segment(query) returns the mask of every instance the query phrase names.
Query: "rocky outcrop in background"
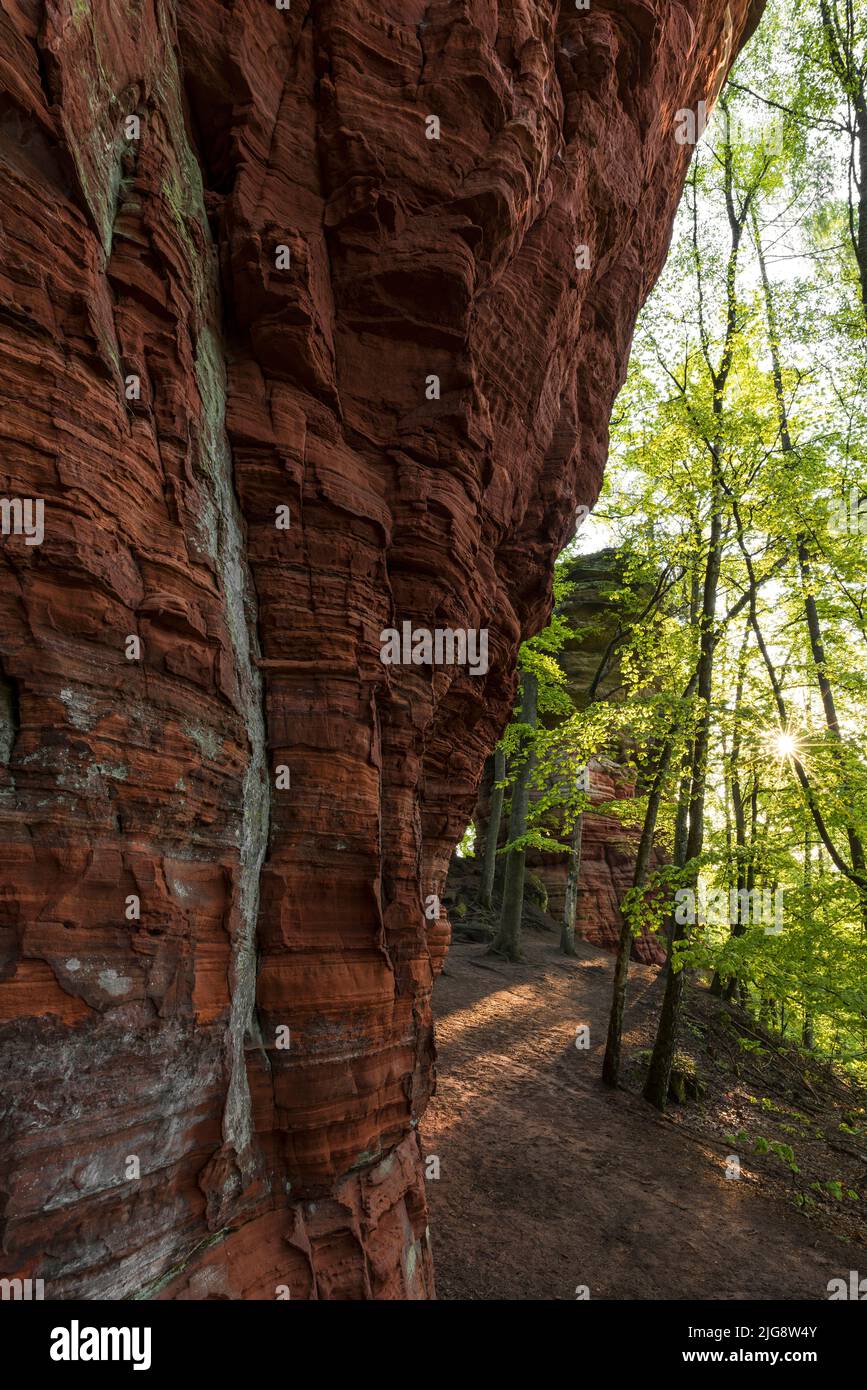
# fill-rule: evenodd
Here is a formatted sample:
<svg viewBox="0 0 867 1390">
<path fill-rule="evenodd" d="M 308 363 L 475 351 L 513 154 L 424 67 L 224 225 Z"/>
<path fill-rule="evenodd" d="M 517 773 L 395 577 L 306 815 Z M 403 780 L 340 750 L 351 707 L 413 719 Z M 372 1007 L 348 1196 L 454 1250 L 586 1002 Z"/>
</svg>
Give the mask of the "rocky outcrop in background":
<svg viewBox="0 0 867 1390">
<path fill-rule="evenodd" d="M 583 819 L 580 873 L 576 911 L 576 937 L 612 951 L 617 950 L 622 922 L 620 905 L 633 882 L 640 828 L 625 825 L 615 817 L 597 812 L 586 812 Z M 530 850 L 527 855 L 528 871 L 538 877 L 546 890 L 548 915 L 562 923 L 568 868 L 568 855 Z M 598 805 L 630 795 L 634 786 L 622 782 L 622 769 L 593 762 L 590 766 L 591 783 L 590 800 Z M 659 937 L 645 931 L 632 942 L 631 958 L 646 964 L 663 964 L 665 957 L 664 945 Z M 662 853 L 654 849 L 652 861 L 653 869 L 665 862 Z"/>
<path fill-rule="evenodd" d="M 574 633 L 557 657 L 572 705 L 580 711 L 595 701 L 619 701 L 623 691 L 620 661 L 623 639 L 653 596 L 651 585 L 624 584 L 623 558 L 611 547 L 594 552 L 572 554 L 562 567 L 562 577 L 569 587 L 557 610 Z M 621 902 L 632 885 L 641 825 L 625 823 L 610 813 L 609 802 L 630 800 L 637 794 L 636 773 L 627 763 L 636 750 L 625 735 L 609 748 L 599 750 L 588 766 L 588 795 L 593 809 L 583 813 L 575 927 L 576 937 L 616 952 L 622 927 Z M 563 917 L 569 862 L 569 853 L 529 848 L 526 852 L 528 898 L 541 897 L 548 924 L 559 933 Z M 477 896 L 481 887 L 481 867 L 454 857 L 450 866 L 449 888 L 478 913 Z M 472 817 L 475 830 L 475 854 L 481 857 L 488 829 L 494 758 L 488 758 Z M 665 957 L 664 943 L 655 934 L 644 932 L 633 941 L 632 958 L 647 964 L 663 964 Z M 550 838 L 566 846 L 572 842 L 572 827 L 552 812 L 543 826 Z M 474 915 L 469 930 L 472 936 L 490 940 L 495 918 L 486 921 L 483 936 Z M 499 911 L 503 863 L 498 860 L 494 907 Z M 507 809 L 500 822 L 499 843 L 502 848 L 509 838 Z M 654 869 L 664 862 L 664 852 L 654 847 L 651 864 Z M 528 927 L 541 927 L 537 912 L 529 911 Z M 558 719 L 550 714 L 544 722 L 555 729 Z M 538 788 L 531 791 L 531 801 L 538 798 Z"/>
<path fill-rule="evenodd" d="M 596 700 L 616 702 L 621 696 L 620 640 L 652 597 L 651 586 L 645 592 L 631 584 L 625 591 L 622 561 L 616 550 L 609 548 L 592 553 L 575 555 L 568 563 L 564 577 L 570 582 L 570 592 L 561 605 L 563 615 L 577 636 L 568 642 L 559 658 L 573 703 L 579 710 Z M 622 924 L 620 905 L 632 885 L 641 826 L 625 824 L 603 810 L 583 814 L 581 856 L 575 926 L 577 938 L 617 951 Z M 624 738 L 620 746 L 605 750 L 589 766 L 589 797 L 597 808 L 613 801 L 633 798 L 637 791 L 635 773 L 625 765 L 632 749 Z M 549 916 L 562 921 L 568 870 L 568 855 L 532 850 L 527 853 L 527 867 L 539 877 L 547 893 Z M 664 944 L 655 934 L 644 932 L 633 941 L 632 958 L 647 964 L 662 964 L 665 958 Z M 655 848 L 652 853 L 652 868 L 664 863 L 664 854 Z M 563 840 L 562 827 L 552 826 L 554 837 Z"/>
<path fill-rule="evenodd" d="M 673 138 L 677 109 L 713 100 L 759 5 L 748 0 L 594 0 L 588 10 L 534 0 L 339 0 L 233 0 L 5 0 L 0 10 L 0 391 L 2 395 L 0 649 L 0 1046 L 4 1083 L 0 1157 L 1 1273 L 44 1278 L 47 1297 L 420 1298 L 434 1291 L 417 1125 L 433 1084 L 431 986 L 449 929 L 424 917 L 472 808 L 481 769 L 512 708 L 516 646 L 548 617 L 552 561 L 600 485 L 610 407 L 623 376 L 635 314 L 660 268 L 690 151 Z M 403 623 L 489 630 L 489 670 L 382 665 L 380 632 Z"/>
</svg>

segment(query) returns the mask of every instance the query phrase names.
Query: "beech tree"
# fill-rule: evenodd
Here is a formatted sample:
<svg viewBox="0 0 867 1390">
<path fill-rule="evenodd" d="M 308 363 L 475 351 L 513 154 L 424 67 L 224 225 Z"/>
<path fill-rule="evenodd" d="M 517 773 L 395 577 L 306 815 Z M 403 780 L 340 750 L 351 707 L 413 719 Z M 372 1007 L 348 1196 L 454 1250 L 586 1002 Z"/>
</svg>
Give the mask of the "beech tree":
<svg viewBox="0 0 867 1390">
<path fill-rule="evenodd" d="M 666 1105 L 685 989 L 706 986 L 799 1045 L 856 1069 L 867 1069 L 864 937 L 867 925 L 867 764 L 863 733 L 867 708 L 867 151 L 867 0 L 776 0 L 760 33 L 742 59 L 693 162 L 666 269 L 639 322 L 629 373 L 614 415 L 609 469 L 593 523 L 606 546 L 616 549 L 625 589 L 650 594 L 649 602 L 628 604 L 584 707 L 538 723 L 533 789 L 523 842 L 556 849 L 567 858 L 567 904 L 560 945 L 568 954 L 580 869 L 580 815 L 589 809 L 562 773 L 601 754 L 619 764 L 633 791 L 601 809 L 633 828 L 637 862 L 623 904 L 603 1078 L 619 1084 L 630 956 L 636 934 L 656 933 L 666 956 L 658 1028 L 643 1093 L 657 1107 Z M 602 694 L 615 655 L 619 667 L 616 697 Z"/>
<path fill-rule="evenodd" d="M 509 822 L 508 843 L 504 851 L 506 859 L 499 929 L 490 949 L 494 953 L 513 961 L 520 959 L 520 939 L 524 889 L 527 821 L 531 781 L 535 765 L 535 743 L 538 714 L 538 679 L 535 672 L 525 669 L 521 676 L 522 695 L 520 708 L 519 731 L 524 742 L 520 763 L 512 786 L 511 809 Z"/>
<path fill-rule="evenodd" d="M 736 71 L 733 94 L 695 160 L 668 270 L 639 327 L 629 382 L 621 400 L 602 510 L 620 543 L 635 544 L 640 529 L 629 519 L 630 497 L 656 504 L 654 547 L 662 563 L 679 550 L 701 602 L 681 605 L 678 616 L 694 640 L 696 685 L 691 717 L 656 724 L 650 733 L 658 771 L 646 782 L 645 822 L 672 858 L 667 868 L 648 874 L 644 837 L 625 908 L 603 1076 L 618 1081 L 622 1013 L 632 932 L 665 929 L 686 890 L 696 910 L 677 921 L 660 1023 L 644 1094 L 657 1106 L 666 1104 L 682 991 L 690 971 L 802 1041 L 856 1065 L 865 1054 L 866 1008 L 862 957 L 867 780 L 861 740 L 867 685 L 865 666 L 864 384 L 867 377 L 861 267 L 861 163 L 841 180 L 865 129 L 859 105 L 864 73 L 865 7 L 822 5 L 811 53 L 773 50 L 781 32 L 772 22 L 747 70 Z M 830 15 L 849 64 L 843 101 L 838 58 L 819 42 Z M 779 142 L 749 139 L 744 128 L 770 113 L 784 122 Z M 745 915 L 715 916 L 700 905 L 716 895 L 749 907 Z"/>
<path fill-rule="evenodd" d="M 490 758 L 488 769 L 491 789 L 489 815 L 487 824 L 483 857 L 480 897 L 481 906 L 491 909 L 496 869 L 496 858 L 505 792 L 506 761 L 503 749 L 499 744 Z"/>
</svg>

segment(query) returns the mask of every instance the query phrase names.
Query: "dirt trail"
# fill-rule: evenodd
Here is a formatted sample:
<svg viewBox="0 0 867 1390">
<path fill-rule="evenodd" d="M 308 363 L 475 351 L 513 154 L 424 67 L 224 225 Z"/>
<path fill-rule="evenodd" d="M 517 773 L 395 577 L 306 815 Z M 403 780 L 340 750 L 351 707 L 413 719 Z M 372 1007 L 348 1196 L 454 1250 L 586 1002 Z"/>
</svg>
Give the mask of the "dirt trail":
<svg viewBox="0 0 867 1390">
<path fill-rule="evenodd" d="M 425 1154 L 440 1156 L 441 1177 L 428 1183 L 438 1296 L 445 1299 L 574 1299 L 578 1285 L 588 1285 L 591 1299 L 826 1299 L 828 1280 L 854 1269 L 863 1251 L 833 1238 L 784 1201 L 761 1193 L 747 1163 L 741 1181 L 726 1180 L 724 1159 L 731 1145 L 685 1130 L 653 1112 L 637 1095 L 604 1089 L 599 1080 L 614 957 L 582 944 L 576 960 L 562 958 L 552 937 L 525 941 L 526 962 L 513 967 L 485 954 L 485 946 L 454 943 L 435 993 L 439 1088 L 421 1126 Z M 626 1046 L 644 1045 L 659 1002 L 654 968 L 633 965 L 625 1037 Z M 577 1050 L 574 1041 L 579 1024 L 590 1024 L 590 1050 Z"/>
</svg>

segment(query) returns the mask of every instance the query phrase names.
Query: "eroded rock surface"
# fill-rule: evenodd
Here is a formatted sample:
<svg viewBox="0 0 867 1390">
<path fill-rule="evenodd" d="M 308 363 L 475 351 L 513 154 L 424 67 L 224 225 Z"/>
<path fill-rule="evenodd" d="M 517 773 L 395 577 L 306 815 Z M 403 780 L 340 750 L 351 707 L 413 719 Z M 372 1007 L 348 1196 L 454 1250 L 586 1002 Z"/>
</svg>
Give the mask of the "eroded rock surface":
<svg viewBox="0 0 867 1390">
<path fill-rule="evenodd" d="M 426 922 L 421 901 L 442 886 L 452 847 L 471 813 L 481 767 L 512 707 L 516 645 L 547 619 L 552 560 L 600 484 L 611 404 L 624 372 L 634 316 L 661 265 L 690 150 L 673 139 L 677 109 L 713 99 L 757 5 L 745 0 L 593 0 L 589 10 L 532 1 L 294 0 L 287 11 L 266 0 L 5 0 L 0 9 L 0 356 L 2 497 L 44 500 L 44 538 L 0 537 L 0 1018 L 4 1091 L 0 1161 L 3 1273 L 44 1278 L 48 1297 L 428 1297 L 434 1289 L 416 1125 L 433 1085 L 430 991 L 449 928 Z M 383 666 L 379 633 L 399 623 L 489 629 L 490 670 L 481 678 L 454 667 Z"/>
</svg>

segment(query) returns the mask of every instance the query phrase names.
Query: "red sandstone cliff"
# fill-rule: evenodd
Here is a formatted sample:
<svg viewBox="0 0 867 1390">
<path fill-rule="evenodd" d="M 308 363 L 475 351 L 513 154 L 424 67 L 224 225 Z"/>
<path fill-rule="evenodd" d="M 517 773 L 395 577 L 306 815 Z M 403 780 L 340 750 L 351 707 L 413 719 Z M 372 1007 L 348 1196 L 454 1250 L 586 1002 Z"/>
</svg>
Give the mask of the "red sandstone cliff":
<svg viewBox="0 0 867 1390">
<path fill-rule="evenodd" d="M 589 10 L 539 1 L 292 0 L 288 12 L 265 0 L 2 0 L 0 7 L 0 486 L 3 498 L 44 500 L 44 539 L 0 537 L 0 1030 L 4 1091 L 0 1157 L 1 1271 L 45 1278 L 47 1296 L 276 1297 L 424 1298 L 434 1289 L 416 1127 L 432 1085 L 431 984 L 448 926 L 427 927 L 421 900 L 442 885 L 452 846 L 470 815 L 481 768 L 512 707 L 516 645 L 547 618 L 552 560 L 600 484 L 610 406 L 623 375 L 635 313 L 660 268 L 689 153 L 672 138 L 676 109 L 713 99 L 757 5 L 749 0 L 593 0 Z M 490 629 L 490 673 L 382 665 L 379 632 L 402 621 Z M 590 270 L 575 269 L 577 245 L 589 247 Z M 440 118 L 440 140 L 426 139 L 427 116 Z"/>
</svg>

